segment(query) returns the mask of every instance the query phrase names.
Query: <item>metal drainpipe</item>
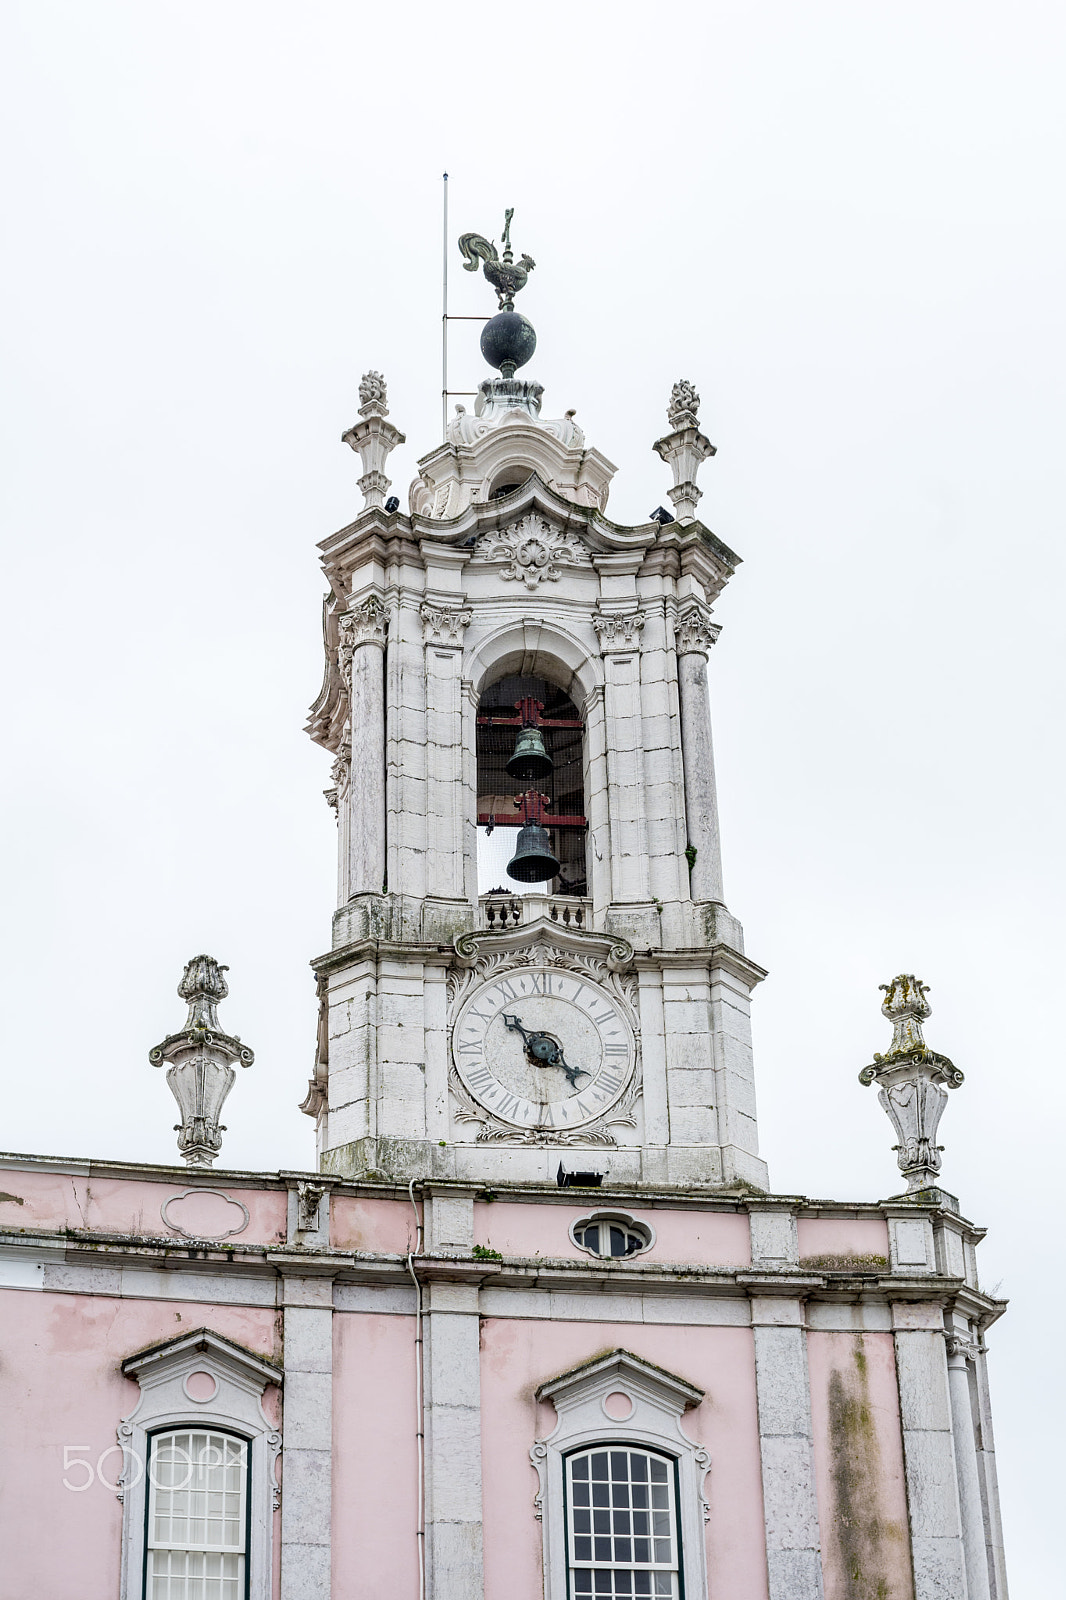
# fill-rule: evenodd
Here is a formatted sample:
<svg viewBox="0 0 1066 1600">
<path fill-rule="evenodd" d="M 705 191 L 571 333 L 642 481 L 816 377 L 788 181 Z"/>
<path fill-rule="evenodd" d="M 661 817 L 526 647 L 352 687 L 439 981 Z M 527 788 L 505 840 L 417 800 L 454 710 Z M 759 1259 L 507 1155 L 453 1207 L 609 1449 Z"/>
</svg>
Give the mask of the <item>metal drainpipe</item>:
<svg viewBox="0 0 1066 1600">
<path fill-rule="evenodd" d="M 407 1266 L 416 1291 L 416 1329 L 415 1352 L 416 1384 L 417 1523 L 416 1534 L 418 1553 L 419 1587 L 419 1600 L 426 1600 L 425 1521 L 425 1443 L 424 1418 L 423 1306 L 421 1285 L 415 1270 L 414 1259 L 423 1251 L 424 1229 L 414 1192 L 416 1179 L 411 1179 L 408 1186 L 409 1196 L 416 1219 L 415 1249 L 407 1254 Z"/>
</svg>

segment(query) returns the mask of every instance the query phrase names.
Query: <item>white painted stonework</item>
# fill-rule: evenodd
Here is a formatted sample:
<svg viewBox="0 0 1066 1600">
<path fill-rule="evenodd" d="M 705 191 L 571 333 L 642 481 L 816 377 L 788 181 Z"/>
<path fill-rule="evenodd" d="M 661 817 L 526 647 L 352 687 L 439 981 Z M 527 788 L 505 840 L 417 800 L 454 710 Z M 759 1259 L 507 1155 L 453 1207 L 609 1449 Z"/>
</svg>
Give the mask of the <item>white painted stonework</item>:
<svg viewBox="0 0 1066 1600">
<path fill-rule="evenodd" d="M 707 651 L 719 632 L 709 612 L 738 559 L 695 520 L 620 528 L 603 515 L 613 469 L 571 421 L 541 421 L 539 385 L 500 379 L 484 384 L 475 416 L 457 414 L 446 443 L 423 460 L 407 516 L 374 505 L 322 546 L 331 595 L 325 609 L 326 677 L 308 728 L 342 763 L 336 788 L 341 890 L 332 950 L 317 965 L 328 983 L 328 1051 L 306 1109 L 316 1117 L 323 1169 L 341 1175 L 373 1171 L 468 1179 L 552 1179 L 561 1144 L 599 1144 L 616 1176 L 654 1182 L 767 1186 L 758 1152 L 748 1006 L 763 971 L 745 956 L 740 926 L 724 906 L 706 673 Z M 572 906 L 553 896 L 551 913 L 625 984 L 624 1024 L 631 1046 L 619 1086 L 528 1106 L 508 1124 L 509 1093 L 482 1076 L 483 1097 L 457 1067 L 454 1030 L 468 934 L 519 969 L 549 930 L 525 919 L 504 933 L 477 893 L 475 718 L 483 689 L 508 673 L 544 677 L 572 698 L 584 721 L 587 891 Z"/>
</svg>

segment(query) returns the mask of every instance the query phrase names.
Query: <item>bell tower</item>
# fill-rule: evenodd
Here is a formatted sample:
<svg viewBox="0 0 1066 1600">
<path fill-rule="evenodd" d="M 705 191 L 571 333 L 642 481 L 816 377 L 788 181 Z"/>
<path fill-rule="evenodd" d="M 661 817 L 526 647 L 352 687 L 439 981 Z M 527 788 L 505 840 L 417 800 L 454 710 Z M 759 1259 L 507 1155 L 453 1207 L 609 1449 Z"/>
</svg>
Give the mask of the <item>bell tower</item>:
<svg viewBox="0 0 1066 1600">
<path fill-rule="evenodd" d="M 302 1109 L 316 1118 L 320 1168 L 339 1175 L 530 1183 L 584 1170 L 633 1186 L 768 1186 L 758 1153 L 749 1018 L 750 993 L 765 973 L 744 955 L 742 928 L 724 903 L 707 677 L 708 655 L 719 634 L 712 607 L 740 559 L 697 518 L 699 465 L 715 451 L 698 426 L 699 397 L 690 382 L 675 384 L 657 453 L 672 469 L 672 510 L 632 528 L 611 521 L 606 510 L 613 468 L 573 418 L 542 418 L 542 385 L 516 375 L 536 350 L 534 328 L 513 306 L 535 263 L 511 252 L 508 213 L 503 255 L 478 234 L 459 240 L 470 271 L 482 264 L 500 305 L 482 333 L 482 354 L 500 375 L 482 380 L 472 414 L 457 406 L 443 442 L 420 459 L 406 512 L 388 495 L 387 456 L 404 438 L 390 422 L 381 374 L 362 379 L 358 421 L 343 437 L 362 458 L 362 512 L 320 546 L 329 591 L 324 606 L 325 677 L 307 731 L 335 755 L 329 800 L 338 813 L 338 897 L 330 950 L 316 961 L 321 1007 L 316 1068 Z"/>
</svg>

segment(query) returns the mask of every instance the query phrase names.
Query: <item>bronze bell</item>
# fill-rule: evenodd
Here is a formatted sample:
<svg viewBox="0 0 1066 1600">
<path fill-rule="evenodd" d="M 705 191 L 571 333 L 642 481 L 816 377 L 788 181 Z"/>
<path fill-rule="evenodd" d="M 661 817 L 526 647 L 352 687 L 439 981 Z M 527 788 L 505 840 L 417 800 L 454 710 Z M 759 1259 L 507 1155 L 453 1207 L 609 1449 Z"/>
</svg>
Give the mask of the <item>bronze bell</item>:
<svg viewBox="0 0 1066 1600">
<path fill-rule="evenodd" d="M 507 874 L 518 882 L 535 883 L 553 879 L 560 872 L 560 862 L 552 855 L 547 830 L 538 823 L 528 823 L 520 829 L 515 854 L 507 867 Z"/>
<path fill-rule="evenodd" d="M 506 771 L 515 778 L 523 781 L 543 778 L 553 771 L 554 762 L 546 750 L 541 730 L 538 726 L 527 724 L 521 728 L 513 754 L 506 763 Z"/>
</svg>

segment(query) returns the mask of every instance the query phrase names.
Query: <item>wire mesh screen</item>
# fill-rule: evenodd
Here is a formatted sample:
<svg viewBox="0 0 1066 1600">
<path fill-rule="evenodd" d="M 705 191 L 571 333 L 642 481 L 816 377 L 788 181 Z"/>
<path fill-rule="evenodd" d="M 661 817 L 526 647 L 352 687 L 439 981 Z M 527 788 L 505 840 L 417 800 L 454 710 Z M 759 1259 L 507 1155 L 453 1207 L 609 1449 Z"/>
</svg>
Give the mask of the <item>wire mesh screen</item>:
<svg viewBox="0 0 1066 1600">
<path fill-rule="evenodd" d="M 561 865 L 557 877 L 536 887 L 556 894 L 586 894 L 585 839 L 585 812 L 583 782 L 583 727 L 577 707 L 563 692 L 544 679 L 530 676 L 505 677 L 484 691 L 480 699 L 477 722 L 477 807 L 479 824 L 494 828 L 516 829 L 522 824 L 514 798 L 525 789 L 537 789 L 549 802 L 545 820 L 552 852 Z M 517 703 L 529 697 L 541 704 L 540 726 L 546 751 L 554 763 L 552 772 L 535 780 L 516 779 L 506 771 L 506 762 L 513 756 L 521 725 Z M 512 890 L 516 887 L 509 879 L 500 886 Z"/>
</svg>

